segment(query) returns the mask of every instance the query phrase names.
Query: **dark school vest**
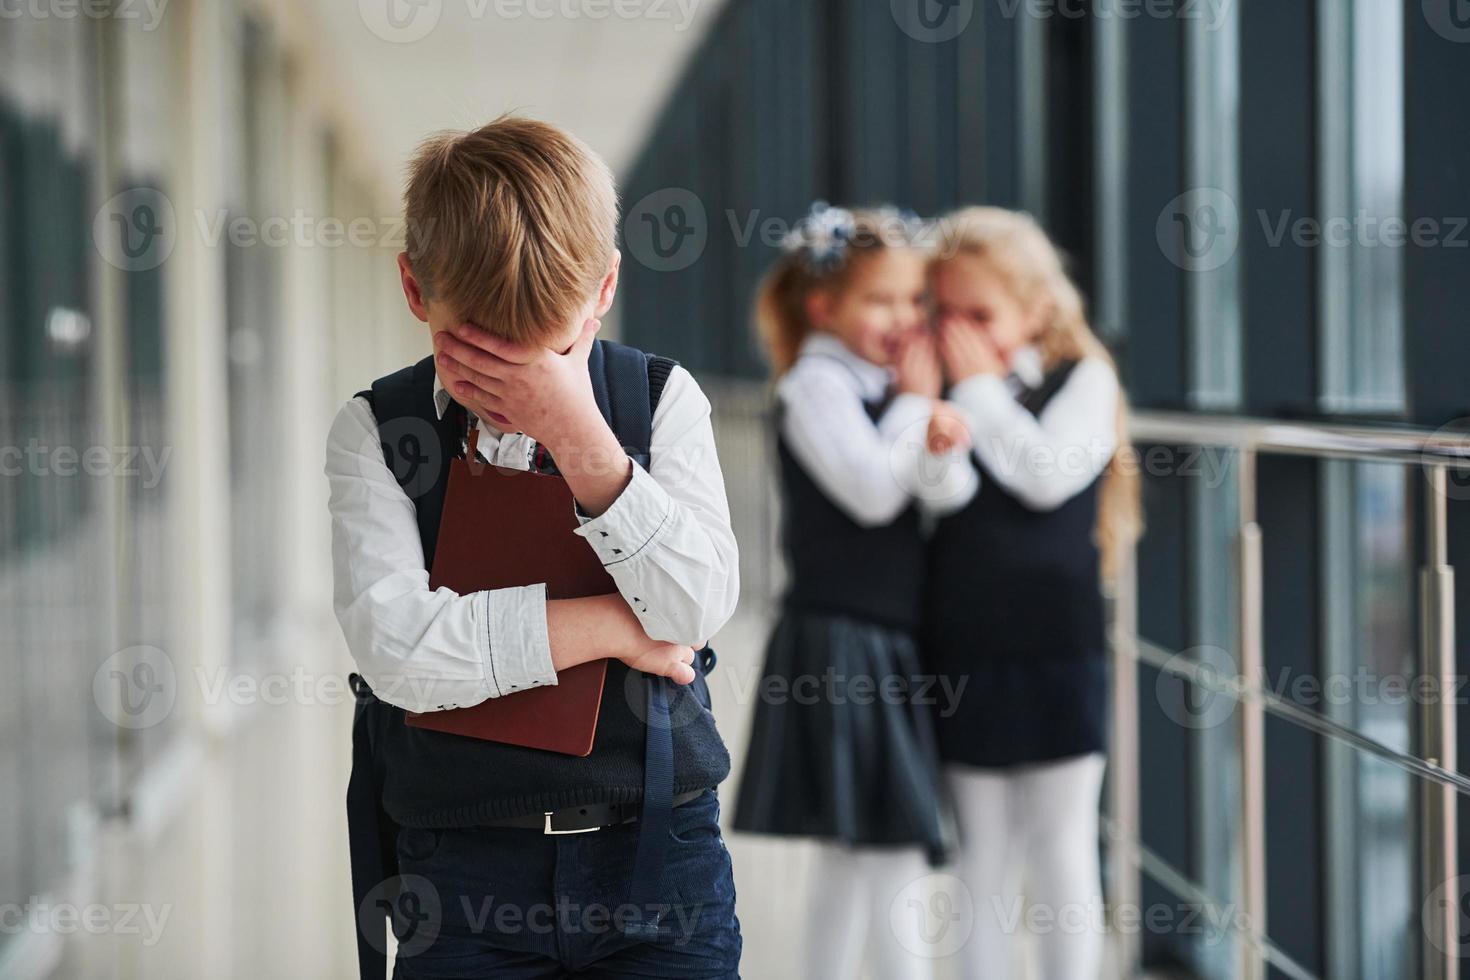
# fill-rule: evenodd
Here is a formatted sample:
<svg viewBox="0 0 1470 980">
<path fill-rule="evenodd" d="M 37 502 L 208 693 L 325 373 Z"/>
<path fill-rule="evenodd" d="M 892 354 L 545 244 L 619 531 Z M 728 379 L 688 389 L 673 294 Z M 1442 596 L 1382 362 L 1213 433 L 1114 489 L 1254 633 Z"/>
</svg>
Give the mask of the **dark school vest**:
<svg viewBox="0 0 1470 980">
<path fill-rule="evenodd" d="M 781 542 L 789 574 L 783 605 L 790 612 L 844 615 L 858 620 L 907 631 L 917 628 L 920 616 L 925 558 L 918 509 L 912 502 L 892 521 L 876 528 L 859 525 L 823 492 L 792 452 L 781 432 L 777 410 L 777 449 L 781 494 Z M 892 398 L 864 403 L 868 416 L 875 421 L 882 416 Z"/>
<path fill-rule="evenodd" d="M 957 684 L 960 677 L 970 678 L 953 711 L 937 718 L 941 756 L 948 760 L 986 767 L 1055 759 L 1100 750 L 1105 746 L 1106 682 L 1105 614 L 1099 579 L 1099 553 L 1094 541 L 1099 480 L 1052 511 L 1034 511 L 1015 499 L 979 461 L 980 489 L 967 507 L 938 521 L 930 543 L 922 647 L 927 669 Z M 1037 416 L 1068 381 L 1077 362 L 1063 362 L 1018 400 Z"/>
<path fill-rule="evenodd" d="M 492 819 L 591 803 L 635 803 L 642 795 L 644 742 L 642 675 L 613 660 L 608 668 L 593 751 L 583 758 L 480 740 L 406 726 L 402 709 L 371 698 L 368 725 L 381 774 L 384 810 L 400 825 L 431 828 L 472 826 Z M 374 382 L 370 396 L 390 467 L 414 506 L 427 567 L 432 567 L 450 459 L 461 451 L 465 412 L 454 403 L 440 420 L 433 409 L 434 360 L 427 359 Z M 707 686 L 701 674 L 691 686 L 671 685 L 670 710 L 673 719 L 674 793 L 716 785 L 729 774 L 729 756 L 710 712 Z M 607 374 L 636 358 L 635 368 L 646 365 L 647 420 L 674 362 L 598 339 L 588 360 L 600 409 L 637 465 L 647 466 L 651 431 L 628 431 L 619 409 Z"/>
</svg>

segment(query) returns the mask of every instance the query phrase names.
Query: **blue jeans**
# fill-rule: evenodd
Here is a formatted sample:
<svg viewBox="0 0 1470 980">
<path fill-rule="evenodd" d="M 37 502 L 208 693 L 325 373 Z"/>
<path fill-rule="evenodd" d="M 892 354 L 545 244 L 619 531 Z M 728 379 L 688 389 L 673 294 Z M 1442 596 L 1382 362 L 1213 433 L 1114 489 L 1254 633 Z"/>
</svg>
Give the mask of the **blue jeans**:
<svg viewBox="0 0 1470 980">
<path fill-rule="evenodd" d="M 625 901 L 640 825 L 637 821 L 584 834 L 550 835 L 522 828 L 402 829 L 397 837 L 401 895 L 392 923 L 399 945 L 394 980 L 419 980 L 480 977 L 535 978 L 571 976 L 673 978 L 737 978 L 742 947 L 730 857 L 719 830 L 719 800 L 713 789 L 672 810 L 663 881 L 667 909 L 658 938 L 629 940 L 616 926 L 633 910 Z"/>
</svg>

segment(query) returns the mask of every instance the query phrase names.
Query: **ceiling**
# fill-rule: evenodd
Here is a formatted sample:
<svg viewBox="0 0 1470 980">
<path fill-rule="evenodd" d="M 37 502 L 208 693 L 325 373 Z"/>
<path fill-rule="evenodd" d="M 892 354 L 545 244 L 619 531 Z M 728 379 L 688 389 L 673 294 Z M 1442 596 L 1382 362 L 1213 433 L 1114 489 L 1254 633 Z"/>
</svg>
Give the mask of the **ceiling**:
<svg viewBox="0 0 1470 980">
<path fill-rule="evenodd" d="M 630 163 L 680 70 L 712 23 L 725 0 L 311 0 L 311 13 L 318 26 L 317 38 L 338 76 L 349 80 L 354 89 L 345 106 L 378 159 L 373 161 L 387 187 L 400 188 L 405 165 L 419 139 L 439 128 L 471 128 L 512 109 L 565 126 L 590 143 L 620 175 Z"/>
</svg>

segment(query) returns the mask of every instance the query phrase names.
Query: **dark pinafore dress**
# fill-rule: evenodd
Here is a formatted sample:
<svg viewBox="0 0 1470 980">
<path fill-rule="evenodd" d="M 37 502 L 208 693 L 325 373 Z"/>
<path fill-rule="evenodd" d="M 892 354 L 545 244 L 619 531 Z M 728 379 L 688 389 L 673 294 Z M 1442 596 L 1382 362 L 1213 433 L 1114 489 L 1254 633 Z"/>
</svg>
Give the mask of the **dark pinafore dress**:
<svg viewBox="0 0 1470 980">
<path fill-rule="evenodd" d="M 1098 506 L 1098 480 L 1051 512 L 1031 510 L 1015 498 L 980 464 L 981 489 L 965 508 L 938 521 L 930 546 L 923 652 L 926 669 L 966 685 L 953 707 L 936 720 L 940 752 L 944 763 L 989 768 L 1053 761 L 1105 750 L 1107 729 L 1107 669 L 1104 608 L 1099 579 L 1099 554 L 1093 538 Z M 1065 384 L 1077 362 L 1063 362 L 1018 400 L 1036 416 Z"/>
<path fill-rule="evenodd" d="M 866 846 L 921 846 L 934 866 L 943 862 L 953 839 L 940 785 L 929 688 L 923 681 L 916 637 L 921 609 L 925 550 L 918 511 L 912 504 L 887 526 L 863 528 L 826 497 L 791 452 L 778 427 L 776 442 L 782 495 L 782 544 L 790 576 L 778 620 L 769 639 L 732 826 L 739 831 L 825 839 Z M 879 419 L 889 400 L 866 404 L 870 418 Z"/>
</svg>

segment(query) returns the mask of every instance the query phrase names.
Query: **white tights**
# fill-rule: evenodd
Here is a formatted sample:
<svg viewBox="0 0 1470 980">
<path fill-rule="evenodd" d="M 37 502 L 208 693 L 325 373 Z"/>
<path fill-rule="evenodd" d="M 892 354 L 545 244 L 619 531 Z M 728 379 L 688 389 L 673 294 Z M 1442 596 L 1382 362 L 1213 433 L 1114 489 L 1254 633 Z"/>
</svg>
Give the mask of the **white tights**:
<svg viewBox="0 0 1470 980">
<path fill-rule="evenodd" d="M 856 847 L 821 841 L 813 865 L 808 906 L 804 980 L 854 980 L 858 977 L 865 943 L 871 955 L 871 976 L 885 980 L 930 980 L 933 961 L 910 951 L 924 949 L 920 937 L 900 934 L 914 918 L 902 915 L 891 921 L 890 907 L 909 884 L 931 872 L 921 848 Z"/>
<path fill-rule="evenodd" d="M 1097 980 L 1103 952 L 1102 902 L 1098 853 L 1098 811 L 1105 757 L 1099 753 L 1059 761 L 1004 769 L 948 768 L 946 773 L 954 793 L 963 842 L 959 858 L 959 875 L 970 891 L 975 913 L 975 928 L 961 955 L 966 980 L 1011 980 L 1021 976 L 1019 949 L 1027 931 L 1036 931 L 1034 958 L 1038 980 Z"/>
</svg>

